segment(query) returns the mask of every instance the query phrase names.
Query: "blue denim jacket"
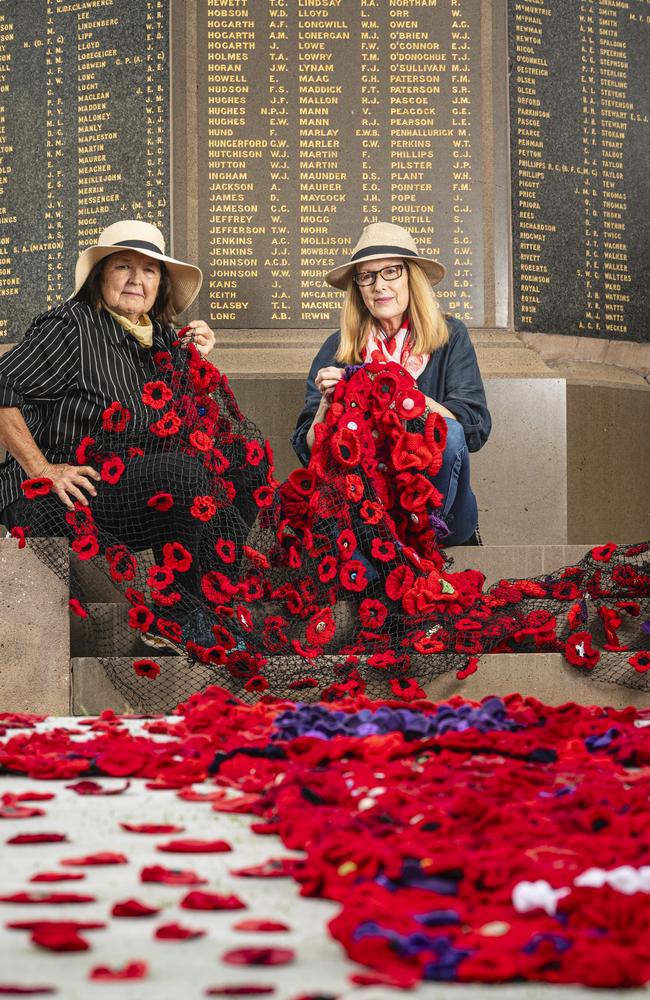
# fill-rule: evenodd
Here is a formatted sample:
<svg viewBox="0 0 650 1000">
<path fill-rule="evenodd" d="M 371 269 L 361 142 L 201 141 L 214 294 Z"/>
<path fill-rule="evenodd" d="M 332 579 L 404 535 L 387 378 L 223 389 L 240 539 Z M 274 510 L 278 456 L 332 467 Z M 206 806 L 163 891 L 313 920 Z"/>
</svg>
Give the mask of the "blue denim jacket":
<svg viewBox="0 0 650 1000">
<path fill-rule="evenodd" d="M 466 326 L 457 318 L 446 316 L 450 334 L 448 343 L 433 353 L 426 367 L 417 380 L 418 388 L 428 396 L 443 405 L 454 414 L 463 429 L 467 447 L 470 452 L 478 451 L 487 441 L 491 427 L 491 419 L 487 406 L 483 384 L 474 349 Z M 309 462 L 309 450 L 306 444 L 306 437 L 320 402 L 321 395 L 315 384 L 315 376 L 321 368 L 329 366 L 345 367 L 334 359 L 339 344 L 340 332 L 336 332 L 329 336 L 314 359 L 308 376 L 304 406 L 298 418 L 295 430 L 291 440 L 294 449 L 304 466 Z"/>
</svg>

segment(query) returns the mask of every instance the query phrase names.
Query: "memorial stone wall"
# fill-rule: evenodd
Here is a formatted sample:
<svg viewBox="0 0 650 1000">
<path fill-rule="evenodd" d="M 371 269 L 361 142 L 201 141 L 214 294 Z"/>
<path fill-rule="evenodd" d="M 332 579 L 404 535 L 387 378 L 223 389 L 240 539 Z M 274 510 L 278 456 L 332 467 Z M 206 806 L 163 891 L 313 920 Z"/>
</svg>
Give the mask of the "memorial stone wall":
<svg viewBox="0 0 650 1000">
<path fill-rule="evenodd" d="M 388 218 L 412 231 L 421 249 L 440 258 L 449 271 L 439 290 L 442 304 L 472 327 L 509 328 L 633 340 L 648 340 L 647 152 L 650 111 L 647 86 L 650 21 L 649 0 L 163 0 L 0 0 L 0 341 L 18 340 L 31 317 L 71 294 L 75 257 L 108 223 L 125 216 L 148 218 L 162 228 L 177 255 L 198 261 L 206 276 L 196 311 L 220 330 L 332 330 L 341 298 L 323 282 L 323 274 L 351 249 L 365 223 Z"/>
<path fill-rule="evenodd" d="M 0 0 L 0 340 L 19 340 L 32 317 L 68 297 L 74 288 L 74 263 L 80 249 L 95 242 L 102 228 L 121 217 L 146 217 L 170 233 L 170 181 L 168 0 Z"/>
<path fill-rule="evenodd" d="M 641 341 L 650 339 L 650 256 L 648 252 L 650 181 L 647 159 L 650 146 L 650 4 L 645 0 L 575 0 L 569 3 L 546 0 L 509 0 L 509 41 L 512 70 L 510 81 L 513 236 L 514 320 L 516 329 Z"/>
</svg>

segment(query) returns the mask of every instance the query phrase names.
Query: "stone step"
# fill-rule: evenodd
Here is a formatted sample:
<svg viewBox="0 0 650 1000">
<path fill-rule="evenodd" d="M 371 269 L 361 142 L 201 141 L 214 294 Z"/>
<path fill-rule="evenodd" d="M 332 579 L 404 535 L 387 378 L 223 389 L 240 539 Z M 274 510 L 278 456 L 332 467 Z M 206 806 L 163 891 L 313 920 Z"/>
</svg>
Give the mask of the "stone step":
<svg viewBox="0 0 650 1000">
<path fill-rule="evenodd" d="M 130 627 L 128 621 L 128 613 L 131 606 L 127 603 L 92 602 L 84 605 L 88 612 L 88 618 L 84 619 L 71 612 L 70 617 L 70 657 L 101 656 L 141 656 L 176 655 L 172 649 L 153 649 L 143 641 L 139 631 Z"/>
<path fill-rule="evenodd" d="M 460 571 L 470 568 L 479 570 L 485 574 L 487 586 L 501 579 L 542 576 L 577 562 L 588 552 L 589 547 L 581 545 L 540 545 L 520 546 L 507 546 L 456 547 L 449 552 L 453 560 L 452 571 Z M 70 648 L 72 657 L 105 656 L 152 656 L 152 650 L 128 624 L 129 604 L 107 602 L 91 602 L 86 605 L 90 616 L 84 620 L 72 614 L 70 618 Z M 337 633 L 341 643 L 349 641 L 354 623 L 356 605 L 351 602 L 342 602 L 337 607 Z M 620 634 L 621 640 L 634 649 L 643 648 L 643 640 L 638 627 L 638 620 L 625 618 Z M 251 607 L 255 618 L 260 620 L 272 610 L 263 605 Z M 297 619 L 293 624 L 292 637 L 303 638 L 304 627 Z M 173 650 L 156 650 L 157 655 L 175 655 Z M 107 580 L 106 596 L 110 597 L 115 590 Z"/>
<path fill-rule="evenodd" d="M 522 578 L 541 576 L 574 564 L 589 552 L 590 546 L 586 544 L 573 545 L 561 544 L 532 544 L 494 545 L 486 544 L 478 547 L 460 546 L 450 549 L 448 553 L 453 562 L 450 568 L 453 572 L 468 569 L 476 569 L 485 574 L 487 586 L 501 579 Z"/>
<path fill-rule="evenodd" d="M 591 672 L 572 667 L 557 653 L 521 653 L 517 654 L 492 654 L 481 657 L 478 671 L 464 680 L 457 680 L 454 670 L 443 673 L 425 687 L 431 701 L 444 701 L 456 694 L 477 701 L 489 695 L 504 695 L 515 692 L 534 697 L 552 705 L 572 702 L 622 708 L 630 704 L 640 708 L 650 707 L 650 676 L 636 673 L 627 662 L 627 654 L 608 654 Z M 86 657 L 71 660 L 71 707 L 74 715 L 95 714 L 108 707 L 116 711 L 142 713 L 171 712 L 178 702 L 210 683 L 223 683 L 223 668 L 210 668 L 171 658 L 160 660 L 161 672 L 155 680 L 136 676 L 131 658 L 121 657 L 92 658 Z M 322 666 L 323 672 L 331 671 L 337 657 L 325 657 Z M 626 684 L 616 683 L 613 678 L 626 679 Z M 304 670 L 303 664 L 297 662 L 297 670 Z M 235 693 L 251 699 L 239 689 Z M 307 700 L 304 690 L 299 699 Z"/>
</svg>

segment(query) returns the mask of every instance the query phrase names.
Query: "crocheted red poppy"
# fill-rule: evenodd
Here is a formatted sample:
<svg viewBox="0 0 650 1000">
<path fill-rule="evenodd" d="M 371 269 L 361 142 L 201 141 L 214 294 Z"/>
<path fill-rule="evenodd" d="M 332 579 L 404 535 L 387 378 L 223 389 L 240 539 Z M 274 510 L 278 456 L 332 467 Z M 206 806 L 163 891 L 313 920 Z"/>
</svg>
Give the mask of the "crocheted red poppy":
<svg viewBox="0 0 650 1000">
<path fill-rule="evenodd" d="M 216 554 L 224 563 L 229 564 L 235 561 L 236 555 L 236 548 L 233 541 L 220 538 L 215 544 L 214 549 Z"/>
<path fill-rule="evenodd" d="M 208 434 L 201 430 L 195 430 L 189 434 L 188 440 L 190 445 L 198 451 L 201 452 L 207 452 L 214 446 L 214 438 Z M 229 462 L 223 467 L 228 468 Z"/>
<path fill-rule="evenodd" d="M 171 869 L 166 868 L 160 865 L 145 866 L 141 871 L 140 878 L 143 883 L 159 883 L 169 885 L 195 885 L 206 884 L 207 880 L 198 875 L 197 873 L 191 870 Z"/>
<path fill-rule="evenodd" d="M 186 927 L 177 923 L 170 923 L 159 926 L 155 932 L 155 938 L 161 940 L 190 940 L 202 937 L 207 933 L 204 929 Z"/>
<path fill-rule="evenodd" d="M 335 462 L 346 467 L 352 467 L 358 465 L 361 457 L 361 452 L 359 439 L 355 433 L 347 427 L 343 427 L 336 431 L 332 436 L 330 441 L 332 457 Z"/>
<path fill-rule="evenodd" d="M 642 673 L 650 670 L 650 651 L 641 651 L 628 658 L 628 661 L 634 668 L 638 672 Z"/>
<path fill-rule="evenodd" d="M 114 456 L 105 460 L 102 464 L 100 470 L 101 479 L 111 485 L 116 485 L 121 478 L 125 470 L 125 466 L 123 460 L 118 456 Z"/>
<path fill-rule="evenodd" d="M 153 916 L 159 913 L 160 909 L 141 902 L 135 899 L 128 899 L 123 901 L 115 903 L 111 910 L 111 915 L 120 918 L 140 918 Z"/>
<path fill-rule="evenodd" d="M 395 399 L 395 410 L 399 417 L 404 420 L 409 420 L 421 416 L 426 407 L 424 396 L 414 385 L 413 387 L 399 392 Z"/>
<path fill-rule="evenodd" d="M 244 686 L 247 691 L 252 692 L 261 693 L 269 689 L 269 684 L 268 679 L 262 675 L 257 675 L 250 678 L 246 681 Z"/>
<path fill-rule="evenodd" d="M 360 502 L 363 497 L 364 491 L 364 485 L 360 476 L 353 474 L 349 474 L 344 477 L 343 487 L 346 498 L 353 502 Z"/>
<path fill-rule="evenodd" d="M 54 485 L 52 480 L 46 477 L 38 477 L 21 481 L 21 488 L 26 498 L 31 500 L 48 495 Z"/>
<path fill-rule="evenodd" d="M 228 896 L 215 893 L 196 890 L 188 893 L 180 902 L 180 907 L 185 909 L 210 911 L 215 910 L 229 910 L 246 908 L 246 904 L 233 894 Z"/>
<path fill-rule="evenodd" d="M 352 559 L 342 564 L 339 571 L 339 578 L 342 586 L 346 589 L 355 592 L 360 592 L 366 588 L 368 584 L 368 579 L 365 566 L 359 560 Z"/>
<path fill-rule="evenodd" d="M 79 601 L 77 598 L 71 598 L 68 602 L 71 611 L 78 617 L 85 620 L 88 616 L 88 612 Z"/>
<path fill-rule="evenodd" d="M 133 665 L 135 673 L 141 677 L 145 677 L 151 680 L 156 678 L 160 673 L 160 665 L 154 660 L 146 658 L 133 660 Z"/>
<path fill-rule="evenodd" d="M 154 614 L 144 605 L 136 605 L 129 610 L 128 615 L 128 621 L 131 628 L 146 632 L 154 620 Z"/>
<path fill-rule="evenodd" d="M 376 524 L 380 522 L 384 516 L 385 512 L 385 509 L 382 503 L 366 500 L 361 505 L 359 512 L 362 519 L 368 524 Z"/>
<path fill-rule="evenodd" d="M 265 452 L 261 445 L 256 441 L 248 441 L 245 445 L 245 463 L 253 467 L 257 467 L 263 459 Z"/>
<path fill-rule="evenodd" d="M 273 503 L 274 497 L 274 490 L 269 486 L 261 486 L 254 490 L 252 494 L 254 501 L 258 507 L 263 508 L 269 507 Z"/>
<path fill-rule="evenodd" d="M 15 526 L 10 529 L 9 535 L 18 540 L 18 549 L 24 549 L 26 544 L 26 539 L 30 529 L 26 526 Z"/>
<path fill-rule="evenodd" d="M 163 545 L 163 565 L 171 569 L 175 572 L 185 572 L 190 569 L 193 559 L 191 553 L 178 541 L 168 542 Z"/>
<path fill-rule="evenodd" d="M 170 493 L 164 492 L 160 492 L 151 496 L 147 501 L 147 506 L 152 508 L 161 512 L 165 512 L 170 510 L 174 503 L 173 497 Z"/>
<path fill-rule="evenodd" d="M 573 665 L 585 668 L 591 670 L 598 662 L 600 658 L 600 652 L 592 647 L 592 638 L 591 633 L 585 631 L 572 634 L 566 641 L 564 651 L 564 655 L 567 661 Z"/>
<path fill-rule="evenodd" d="M 324 645 L 332 639 L 336 631 L 336 625 L 330 608 L 324 608 L 313 616 L 309 622 L 306 629 L 306 640 L 311 645 Z"/>
<path fill-rule="evenodd" d="M 102 426 L 105 431 L 123 432 L 132 418 L 132 413 L 119 402 L 115 401 L 102 412 Z M 92 441 L 92 439 L 86 439 L 85 440 Z"/>
<path fill-rule="evenodd" d="M 122 545 L 108 546 L 105 551 L 105 557 L 109 565 L 109 572 L 112 579 L 117 582 L 125 582 L 133 579 L 137 568 L 137 562 L 135 557 L 126 546 Z"/>
<path fill-rule="evenodd" d="M 398 377 L 391 371 L 385 370 L 381 370 L 374 375 L 370 392 L 370 405 L 376 412 L 381 412 L 387 409 L 392 402 L 398 390 Z"/>
<path fill-rule="evenodd" d="M 387 596 L 391 599 L 396 601 L 400 599 L 413 584 L 415 577 L 412 569 L 407 566 L 403 565 L 397 567 L 390 572 L 385 582 L 385 589 Z"/>
<path fill-rule="evenodd" d="M 359 619 L 362 625 L 367 628 L 381 628 L 385 621 L 388 613 L 386 606 L 380 600 L 366 598 L 361 603 L 359 607 Z"/>
<path fill-rule="evenodd" d="M 209 521 L 214 515 L 217 509 L 217 505 L 215 499 L 209 495 L 204 495 L 200 496 L 195 496 L 189 513 L 195 518 L 205 523 Z"/>
<path fill-rule="evenodd" d="M 173 393 L 170 387 L 165 383 L 161 381 L 152 381 L 144 384 L 141 396 L 142 402 L 153 409 L 162 409 L 172 397 Z"/>
<path fill-rule="evenodd" d="M 603 545 L 594 547 L 591 551 L 591 555 L 596 561 L 605 562 L 609 562 L 617 547 L 615 543 L 611 542 Z"/>
<path fill-rule="evenodd" d="M 99 552 L 99 545 L 95 535 L 89 534 L 80 536 L 72 541 L 71 546 L 72 550 L 77 554 L 78 558 L 85 561 L 95 557 Z"/>
<path fill-rule="evenodd" d="M 163 589 L 172 583 L 174 579 L 174 572 L 170 567 L 166 566 L 153 565 L 148 569 L 147 576 L 147 586 L 159 589 Z"/>
<path fill-rule="evenodd" d="M 169 410 L 157 421 L 150 425 L 149 430 L 154 434 L 160 437 L 166 437 L 171 436 L 177 433 L 182 425 L 182 421 L 178 414 L 173 410 Z"/>
<path fill-rule="evenodd" d="M 89 974 L 89 979 L 96 981 L 109 981 L 143 979 L 148 975 L 148 966 L 146 962 L 142 961 L 132 961 L 126 963 L 122 968 L 111 968 L 107 966 L 97 966 L 92 969 Z"/>
</svg>

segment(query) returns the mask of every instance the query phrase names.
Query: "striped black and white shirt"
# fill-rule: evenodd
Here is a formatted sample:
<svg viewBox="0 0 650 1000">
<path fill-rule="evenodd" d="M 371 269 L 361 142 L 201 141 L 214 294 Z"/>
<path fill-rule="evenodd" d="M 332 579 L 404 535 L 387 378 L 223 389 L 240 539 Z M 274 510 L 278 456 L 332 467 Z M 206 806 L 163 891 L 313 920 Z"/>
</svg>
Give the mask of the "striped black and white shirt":
<svg viewBox="0 0 650 1000">
<path fill-rule="evenodd" d="M 39 316 L 32 322 L 22 341 L 0 359 L 0 407 L 19 407 L 32 435 L 48 461 L 75 461 L 74 452 L 81 439 L 101 426 L 102 413 L 113 401 L 119 401 L 131 411 L 130 434 L 145 430 L 151 422 L 153 412 L 140 400 L 143 383 L 161 378 L 152 356 L 158 350 L 169 350 L 176 335 L 173 328 L 153 322 L 153 347 L 144 349 L 106 310 L 95 311 L 89 304 L 71 300 Z M 20 486 L 27 476 L 15 459 L 10 456 L 0 466 L 0 511 L 23 495 Z"/>
</svg>

